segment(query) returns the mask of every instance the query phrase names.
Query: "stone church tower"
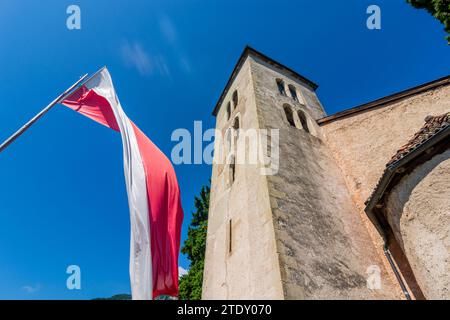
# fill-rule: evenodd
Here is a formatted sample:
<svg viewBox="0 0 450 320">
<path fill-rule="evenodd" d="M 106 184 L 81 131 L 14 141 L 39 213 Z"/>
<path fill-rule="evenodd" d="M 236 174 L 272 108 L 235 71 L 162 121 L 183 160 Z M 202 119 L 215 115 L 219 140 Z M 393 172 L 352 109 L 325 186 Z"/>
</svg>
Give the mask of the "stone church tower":
<svg viewBox="0 0 450 320">
<path fill-rule="evenodd" d="M 278 129 L 279 139 L 268 135 L 269 146 L 278 150 L 277 168 L 273 174 L 262 174 L 262 164 L 235 161 L 235 152 L 228 146 L 218 153 L 220 140 L 216 139 L 215 156 L 212 174 L 211 196 L 203 288 L 203 299 L 404 299 L 405 295 L 423 299 L 423 294 L 413 275 L 408 278 L 402 271 L 411 269 L 407 262 L 393 258 L 388 249 L 383 253 L 383 238 L 366 214 L 364 202 L 374 189 L 391 155 L 421 127 L 417 125 L 430 113 L 450 111 L 449 94 L 448 78 L 444 94 L 435 93 L 433 106 L 417 112 L 412 106 L 410 120 L 404 119 L 404 126 L 415 125 L 412 129 L 397 125 L 398 130 L 385 139 L 379 137 L 382 121 L 386 127 L 395 127 L 386 117 L 389 111 L 392 119 L 398 117 L 396 103 L 404 97 L 382 101 L 373 106 L 365 105 L 328 118 L 315 92 L 317 85 L 290 69 L 247 46 L 242 54 L 213 112 L 216 117 L 216 128 L 224 135 L 225 145 L 229 144 L 229 129 L 234 128 L 245 133 L 249 129 Z M 390 141 L 389 146 L 380 146 L 386 139 Z M 246 139 L 239 133 L 235 139 Z M 245 144 L 246 152 L 252 146 Z M 420 90 L 411 94 L 423 94 Z M 382 104 L 384 113 L 379 113 Z M 436 84 L 430 90 L 440 87 Z"/>
</svg>

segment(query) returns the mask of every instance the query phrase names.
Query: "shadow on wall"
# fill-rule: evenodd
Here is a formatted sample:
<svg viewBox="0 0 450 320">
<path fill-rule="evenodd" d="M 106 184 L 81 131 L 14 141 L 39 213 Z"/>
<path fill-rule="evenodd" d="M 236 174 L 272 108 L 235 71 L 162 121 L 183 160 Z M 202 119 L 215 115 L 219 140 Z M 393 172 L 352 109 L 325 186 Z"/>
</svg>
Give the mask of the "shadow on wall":
<svg viewBox="0 0 450 320">
<path fill-rule="evenodd" d="M 450 286 L 449 254 L 448 249 L 450 245 L 450 226 L 449 222 L 450 198 L 450 149 L 443 153 L 436 155 L 431 159 L 415 167 L 410 173 L 403 177 L 392 190 L 387 205 L 387 211 L 388 219 L 398 243 L 406 257 L 412 269 L 416 279 L 426 297 L 430 299 L 446 299 L 450 298 L 449 290 Z"/>
</svg>

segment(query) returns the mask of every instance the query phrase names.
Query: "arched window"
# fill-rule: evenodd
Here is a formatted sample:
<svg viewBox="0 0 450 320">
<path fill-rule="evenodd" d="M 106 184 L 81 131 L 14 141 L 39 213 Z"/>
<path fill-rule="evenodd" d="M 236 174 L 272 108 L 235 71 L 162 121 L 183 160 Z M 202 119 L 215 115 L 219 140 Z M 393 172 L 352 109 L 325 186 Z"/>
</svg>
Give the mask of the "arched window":
<svg viewBox="0 0 450 320">
<path fill-rule="evenodd" d="M 236 108 L 238 104 L 238 92 L 236 91 L 235 90 L 232 97 L 233 103 L 234 106 L 232 107 Z"/>
<path fill-rule="evenodd" d="M 295 123 L 292 110 L 290 106 L 286 104 L 283 107 L 286 117 L 286 118 L 288 122 L 291 126 L 295 127 Z"/>
<path fill-rule="evenodd" d="M 239 117 L 237 117 L 234 119 L 233 128 L 233 129 L 238 130 L 240 128 Z"/>
<path fill-rule="evenodd" d="M 298 112 L 298 116 L 301 123 L 302 127 L 305 131 L 309 133 L 310 131 L 308 127 L 307 120 L 305 113 L 303 111 L 299 110 Z"/>
<path fill-rule="evenodd" d="M 276 81 L 279 92 L 281 94 L 285 96 L 286 96 L 285 86 L 284 81 L 278 78 L 277 77 Z"/>
<path fill-rule="evenodd" d="M 293 99 L 294 100 L 298 102 L 299 100 L 297 94 L 296 88 L 292 85 L 290 85 L 288 86 L 290 94 Z"/>
<path fill-rule="evenodd" d="M 230 119 L 231 115 L 231 104 L 232 103 L 228 102 L 226 112 L 227 110 L 227 121 Z"/>
</svg>

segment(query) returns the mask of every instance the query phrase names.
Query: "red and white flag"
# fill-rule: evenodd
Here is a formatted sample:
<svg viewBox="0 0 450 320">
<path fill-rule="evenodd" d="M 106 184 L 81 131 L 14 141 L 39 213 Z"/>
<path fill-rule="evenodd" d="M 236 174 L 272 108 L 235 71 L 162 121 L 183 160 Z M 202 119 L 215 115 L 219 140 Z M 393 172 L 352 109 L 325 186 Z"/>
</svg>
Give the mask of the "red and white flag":
<svg viewBox="0 0 450 320">
<path fill-rule="evenodd" d="M 122 137 L 125 175 L 130 212 L 131 228 L 130 263 L 130 274 L 132 294 L 132 298 L 136 300 L 149 300 L 160 295 L 178 296 L 178 259 L 183 211 L 181 206 L 180 193 L 176 175 L 170 161 L 124 113 L 114 88 L 111 77 L 107 69 L 103 68 L 82 86 L 61 103 L 66 106 L 112 129 L 120 132 Z"/>
</svg>

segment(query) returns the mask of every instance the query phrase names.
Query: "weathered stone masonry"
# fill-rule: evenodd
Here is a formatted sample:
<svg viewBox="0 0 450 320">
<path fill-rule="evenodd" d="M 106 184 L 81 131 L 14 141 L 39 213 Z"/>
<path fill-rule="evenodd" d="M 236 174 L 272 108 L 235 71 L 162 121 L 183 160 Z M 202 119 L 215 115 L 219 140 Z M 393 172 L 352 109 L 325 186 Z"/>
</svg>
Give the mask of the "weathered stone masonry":
<svg viewBox="0 0 450 320">
<path fill-rule="evenodd" d="M 316 85 L 288 68 L 250 48 L 246 47 L 214 111 L 217 118 L 216 128 L 225 133 L 237 116 L 241 129 L 280 129 L 280 149 L 279 170 L 276 175 L 262 176 L 259 165 L 237 164 L 234 170 L 234 180 L 230 182 L 230 166 L 226 164 L 213 164 L 211 197 L 203 291 L 203 299 L 404 299 L 398 283 L 383 253 L 382 239 L 364 212 L 364 202 L 375 187 L 387 161 L 420 125 L 426 115 L 450 110 L 448 85 L 426 91 L 376 107 L 359 109 L 341 116 L 327 117 L 323 108 L 315 93 Z M 367 273 L 374 265 L 380 271 L 381 288 L 374 290 L 367 287 Z M 299 99 L 294 99 L 287 86 L 294 87 Z M 292 112 L 292 119 L 288 119 L 284 108 L 287 104 Z M 282 81 L 286 88 L 286 93 L 280 92 L 277 81 Z M 239 98 L 235 106 L 232 100 L 234 91 L 238 93 Z M 232 110 L 226 111 L 231 100 Z"/>
</svg>

